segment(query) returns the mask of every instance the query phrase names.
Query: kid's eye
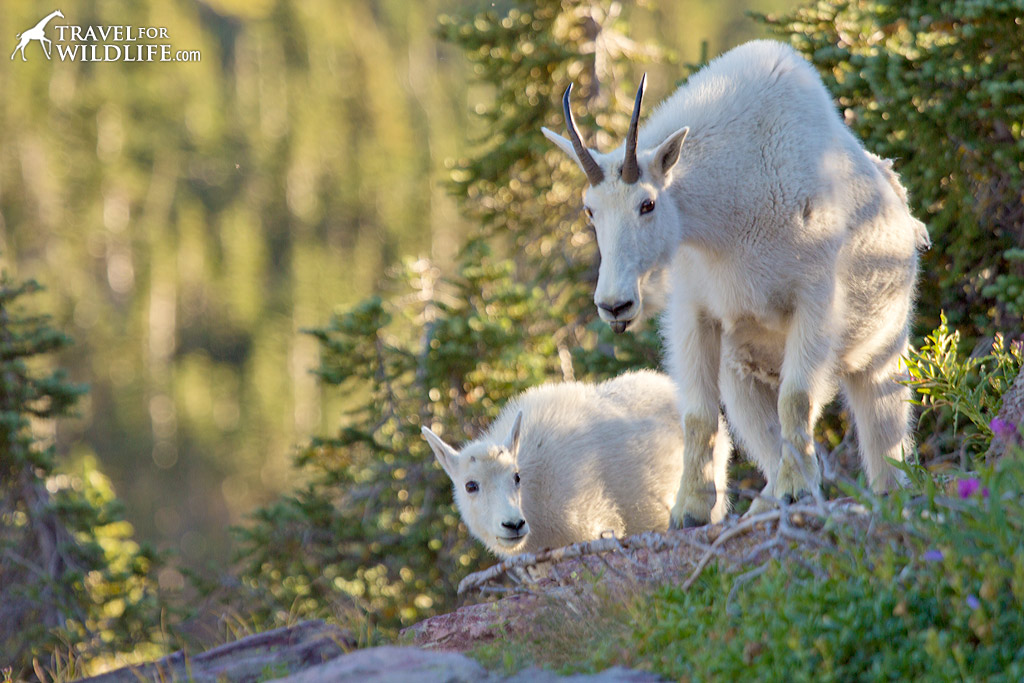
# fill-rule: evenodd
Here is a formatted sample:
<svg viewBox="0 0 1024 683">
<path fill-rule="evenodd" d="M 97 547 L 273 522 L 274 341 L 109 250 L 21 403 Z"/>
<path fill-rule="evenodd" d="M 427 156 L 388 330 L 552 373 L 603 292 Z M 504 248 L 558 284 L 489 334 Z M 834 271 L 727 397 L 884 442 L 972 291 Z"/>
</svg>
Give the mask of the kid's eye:
<svg viewBox="0 0 1024 683">
<path fill-rule="evenodd" d="M 478 482 L 471 480 L 466 482 L 465 488 L 468 493 L 474 493 L 478 491 L 479 487 Z"/>
<path fill-rule="evenodd" d="M 590 208 L 585 206 L 584 211 L 588 219 L 593 219 L 593 212 Z"/>
<path fill-rule="evenodd" d="M 516 472 L 513 477 L 515 485 L 518 487 L 520 484 L 520 476 L 518 472 Z"/>
<path fill-rule="evenodd" d="M 655 206 L 655 202 L 650 199 L 644 199 L 641 204 L 639 211 L 640 215 L 643 215 L 649 213 L 654 210 Z"/>
</svg>

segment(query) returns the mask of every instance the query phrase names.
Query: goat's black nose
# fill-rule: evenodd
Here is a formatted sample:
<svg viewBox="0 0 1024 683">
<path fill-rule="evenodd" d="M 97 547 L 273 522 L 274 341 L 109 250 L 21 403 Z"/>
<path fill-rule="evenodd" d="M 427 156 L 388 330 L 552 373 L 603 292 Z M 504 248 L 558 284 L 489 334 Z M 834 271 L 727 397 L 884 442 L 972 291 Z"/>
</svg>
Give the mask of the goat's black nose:
<svg viewBox="0 0 1024 683">
<path fill-rule="evenodd" d="M 524 519 L 520 519 L 514 522 L 505 521 L 507 522 L 502 522 L 502 526 L 510 530 L 511 531 L 518 532 L 524 527 L 526 523 Z"/>
<path fill-rule="evenodd" d="M 634 302 L 631 300 L 626 301 L 620 301 L 613 304 L 598 303 L 598 307 L 612 315 L 613 317 L 618 318 L 623 313 L 629 310 L 634 306 Z"/>
</svg>

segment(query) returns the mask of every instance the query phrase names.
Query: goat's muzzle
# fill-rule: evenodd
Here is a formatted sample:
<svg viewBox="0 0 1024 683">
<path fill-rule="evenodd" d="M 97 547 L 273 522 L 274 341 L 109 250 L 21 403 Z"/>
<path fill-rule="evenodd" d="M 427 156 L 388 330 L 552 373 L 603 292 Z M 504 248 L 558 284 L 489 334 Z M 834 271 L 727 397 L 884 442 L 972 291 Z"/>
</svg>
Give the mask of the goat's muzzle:
<svg viewBox="0 0 1024 683">
<path fill-rule="evenodd" d="M 598 302 L 596 305 L 604 315 L 601 315 L 611 327 L 615 333 L 620 334 L 626 330 L 635 317 L 634 313 L 636 306 L 635 302 L 631 300 L 625 300 L 610 304 L 603 302 Z"/>
</svg>

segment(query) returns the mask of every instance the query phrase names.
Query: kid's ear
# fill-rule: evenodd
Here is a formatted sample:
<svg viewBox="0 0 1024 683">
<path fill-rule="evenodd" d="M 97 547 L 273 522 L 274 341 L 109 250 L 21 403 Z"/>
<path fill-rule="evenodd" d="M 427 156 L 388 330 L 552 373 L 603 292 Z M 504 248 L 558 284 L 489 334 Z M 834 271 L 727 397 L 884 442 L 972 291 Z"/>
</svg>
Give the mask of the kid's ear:
<svg viewBox="0 0 1024 683">
<path fill-rule="evenodd" d="M 455 464 L 458 457 L 458 453 L 442 439 L 426 426 L 422 426 L 421 432 L 434 454 L 436 458 L 450 478 L 454 479 Z"/>
<path fill-rule="evenodd" d="M 679 160 L 682 146 L 689 132 L 689 127 L 684 127 L 671 134 L 665 141 L 661 143 L 655 151 L 649 166 L 652 176 L 663 182 Z"/>
<path fill-rule="evenodd" d="M 518 454 L 519 441 L 523 414 L 520 409 L 515 418 L 513 424 L 505 444 L 506 450 L 515 458 Z"/>
<path fill-rule="evenodd" d="M 576 153 L 570 141 L 566 138 L 546 127 L 542 127 L 541 131 L 546 138 L 557 146 L 571 158 L 579 163 Z"/>
</svg>

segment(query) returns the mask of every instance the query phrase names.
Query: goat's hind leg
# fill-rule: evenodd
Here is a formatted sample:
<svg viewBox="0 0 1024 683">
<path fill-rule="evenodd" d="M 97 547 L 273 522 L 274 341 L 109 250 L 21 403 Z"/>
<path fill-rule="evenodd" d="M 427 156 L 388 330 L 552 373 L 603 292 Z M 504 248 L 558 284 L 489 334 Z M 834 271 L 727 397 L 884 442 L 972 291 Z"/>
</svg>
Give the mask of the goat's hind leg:
<svg viewBox="0 0 1024 683">
<path fill-rule="evenodd" d="M 773 496 L 783 500 L 794 500 L 815 491 L 820 487 L 821 475 L 813 440 L 814 427 L 822 408 L 834 395 L 835 368 L 832 294 L 833 283 L 823 282 L 816 288 L 809 288 L 810 295 L 797 303 L 787 336 L 780 376 L 778 408 L 782 445 L 778 475 L 774 482 Z"/>
<path fill-rule="evenodd" d="M 900 365 L 900 357 L 897 353 L 877 369 L 869 368 L 843 378 L 844 393 L 854 417 L 858 439 L 862 465 L 873 490 L 883 492 L 902 482 L 901 472 L 888 461 L 902 462 L 910 453 L 913 446 L 910 430 L 911 417 L 910 388 L 897 382 Z"/>
</svg>

